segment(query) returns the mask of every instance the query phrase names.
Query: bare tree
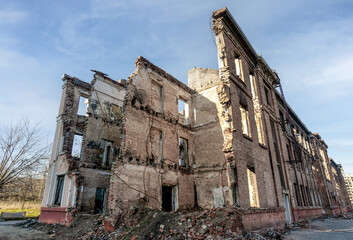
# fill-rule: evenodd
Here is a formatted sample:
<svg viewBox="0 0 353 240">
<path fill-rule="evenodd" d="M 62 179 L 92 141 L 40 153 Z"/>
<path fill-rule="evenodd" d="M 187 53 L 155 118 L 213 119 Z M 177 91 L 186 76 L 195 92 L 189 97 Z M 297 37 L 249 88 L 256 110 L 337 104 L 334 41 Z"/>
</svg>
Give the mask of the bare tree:
<svg viewBox="0 0 353 240">
<path fill-rule="evenodd" d="M 14 182 L 19 177 L 29 172 L 38 172 L 38 167 L 42 167 L 42 162 L 49 158 L 50 146 L 43 142 L 43 131 L 39 123 L 31 125 L 28 120 L 23 120 L 15 125 L 0 130 L 0 190 L 5 186 Z"/>
</svg>

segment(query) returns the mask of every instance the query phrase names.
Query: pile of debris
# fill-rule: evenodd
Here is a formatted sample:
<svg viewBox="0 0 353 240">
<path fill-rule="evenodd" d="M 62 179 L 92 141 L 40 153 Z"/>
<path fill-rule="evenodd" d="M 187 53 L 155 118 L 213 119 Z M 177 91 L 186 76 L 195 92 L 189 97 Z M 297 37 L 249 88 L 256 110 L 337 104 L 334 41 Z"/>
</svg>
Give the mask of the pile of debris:
<svg viewBox="0 0 353 240">
<path fill-rule="evenodd" d="M 258 234 L 245 232 L 242 223 L 241 218 L 243 214 L 242 209 L 232 208 L 222 208 L 207 210 L 195 211 L 163 212 L 156 210 L 135 208 L 123 211 L 113 217 L 106 217 L 101 224 L 95 228 L 92 227 L 84 239 L 125 239 L 129 240 L 142 239 L 281 239 L 281 233 L 274 231 L 266 238 Z"/>
<path fill-rule="evenodd" d="M 92 215 L 80 214 L 75 218 L 69 227 L 58 225 L 48 225 L 40 223 L 29 222 L 23 225 L 30 225 L 34 228 L 48 233 L 52 237 L 56 239 L 80 239 L 87 240 L 124 239 L 128 240 L 149 239 L 228 239 L 282 239 L 283 230 L 272 230 L 263 235 L 256 233 L 245 232 L 242 223 L 243 210 L 232 207 L 226 207 L 217 209 L 169 212 L 165 212 L 157 210 L 136 208 L 131 208 L 127 210 L 123 210 L 114 216 Z"/>
</svg>

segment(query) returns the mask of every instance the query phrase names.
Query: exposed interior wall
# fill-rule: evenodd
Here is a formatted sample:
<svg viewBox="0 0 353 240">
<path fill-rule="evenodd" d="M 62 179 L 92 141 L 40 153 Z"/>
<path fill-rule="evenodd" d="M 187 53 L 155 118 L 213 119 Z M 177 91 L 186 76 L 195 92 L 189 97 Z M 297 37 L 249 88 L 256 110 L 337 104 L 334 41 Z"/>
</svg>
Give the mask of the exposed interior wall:
<svg viewBox="0 0 353 240">
<path fill-rule="evenodd" d="M 193 163 L 192 153 L 194 148 L 191 126 L 193 124 L 191 108 L 185 109 L 184 115 L 180 116 L 178 106 L 178 99 L 182 100 L 192 107 L 191 89 L 140 56 L 136 62 L 136 70 L 129 78 L 127 93 L 124 105 L 124 120 L 121 153 L 117 161 L 110 187 L 109 203 L 113 212 L 130 205 L 143 206 L 162 209 L 162 186 L 173 186 L 178 191 L 175 191 L 177 205 L 174 210 L 194 207 L 194 185 L 191 170 Z M 126 165 L 132 172 L 122 170 Z"/>
</svg>

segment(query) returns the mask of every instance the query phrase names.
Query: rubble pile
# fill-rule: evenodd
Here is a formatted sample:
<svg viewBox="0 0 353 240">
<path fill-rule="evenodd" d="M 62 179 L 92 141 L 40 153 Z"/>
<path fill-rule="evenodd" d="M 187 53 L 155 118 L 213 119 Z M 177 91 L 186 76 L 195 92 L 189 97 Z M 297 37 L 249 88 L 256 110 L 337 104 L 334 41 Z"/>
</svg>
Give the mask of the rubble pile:
<svg viewBox="0 0 353 240">
<path fill-rule="evenodd" d="M 280 233 L 276 232 L 272 232 L 270 238 L 266 238 L 256 233 L 248 233 L 244 232 L 241 220 L 242 214 L 242 210 L 235 208 L 222 208 L 198 211 L 162 212 L 157 210 L 133 208 L 127 211 L 122 211 L 114 217 L 106 217 L 102 222 L 102 224 L 90 229 L 87 235 L 82 239 L 126 239 L 131 240 L 140 239 L 271 239 L 280 239 Z"/>
<path fill-rule="evenodd" d="M 171 212 L 166 212 L 144 208 L 132 208 L 120 211 L 118 214 L 108 216 L 98 215 L 78 214 L 69 227 L 55 224 L 50 225 L 34 222 L 28 222 L 24 223 L 24 227 L 30 226 L 39 230 L 47 232 L 52 238 L 59 239 L 76 239 L 89 240 L 124 239 L 128 240 L 149 239 L 161 239 L 165 240 L 182 239 L 248 239 L 252 240 L 275 239 L 282 239 L 283 230 L 273 229 L 262 236 L 262 235 L 252 232 L 245 232 L 242 223 L 243 210 L 232 207 L 221 208 L 206 210 L 198 210 Z"/>
</svg>

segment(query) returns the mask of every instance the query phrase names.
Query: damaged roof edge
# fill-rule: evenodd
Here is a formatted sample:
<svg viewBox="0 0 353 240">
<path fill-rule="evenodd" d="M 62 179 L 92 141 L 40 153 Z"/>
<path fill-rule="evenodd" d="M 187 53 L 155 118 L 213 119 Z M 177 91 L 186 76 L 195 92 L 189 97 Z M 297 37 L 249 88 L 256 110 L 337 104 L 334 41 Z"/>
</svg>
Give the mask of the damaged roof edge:
<svg viewBox="0 0 353 240">
<path fill-rule="evenodd" d="M 274 73 L 273 69 L 271 69 L 263 57 L 259 54 L 258 55 L 248 39 L 227 8 L 227 6 L 216 11 L 214 11 L 212 17 L 215 19 L 223 18 L 223 20 L 228 27 L 234 32 L 235 37 L 239 36 L 238 40 L 239 40 L 240 44 L 242 44 L 244 49 L 246 50 L 256 63 L 257 64 L 261 64 L 271 76 L 274 81 L 273 83 L 275 86 L 278 82 L 278 76 Z"/>
<path fill-rule="evenodd" d="M 62 81 L 72 81 L 72 83 L 76 86 L 80 87 L 87 90 L 91 90 L 92 87 L 91 84 L 88 83 L 75 77 L 71 77 L 71 76 L 67 74 L 63 74 L 62 77 Z"/>
<path fill-rule="evenodd" d="M 178 86 L 191 94 L 195 92 L 185 84 L 166 72 L 166 71 L 162 69 L 155 65 L 145 58 L 141 56 L 140 56 L 136 59 L 135 63 L 135 67 L 142 66 L 142 67 L 151 69 L 151 70 L 170 81 Z"/>
<path fill-rule="evenodd" d="M 95 73 L 94 76 L 98 75 L 99 76 L 106 80 L 107 80 L 113 84 L 124 87 L 126 87 L 126 80 L 122 79 L 121 79 L 118 81 L 115 80 L 107 76 L 109 76 L 109 75 L 104 73 L 97 70 L 90 70 Z M 95 77 L 94 79 L 93 79 L 91 84 L 93 85 L 95 83 L 96 79 Z"/>
</svg>

